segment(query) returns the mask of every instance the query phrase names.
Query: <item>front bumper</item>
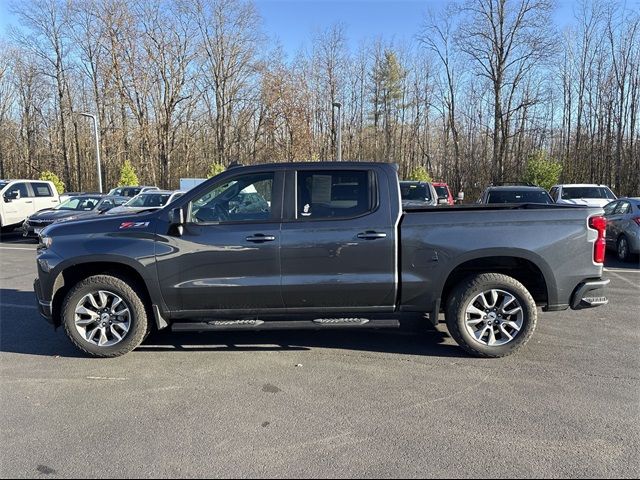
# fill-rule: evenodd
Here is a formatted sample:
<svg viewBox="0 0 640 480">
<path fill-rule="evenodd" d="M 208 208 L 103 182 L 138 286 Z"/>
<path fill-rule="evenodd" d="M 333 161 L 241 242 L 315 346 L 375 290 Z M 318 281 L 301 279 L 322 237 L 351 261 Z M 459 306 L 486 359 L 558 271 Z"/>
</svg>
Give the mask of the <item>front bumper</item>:
<svg viewBox="0 0 640 480">
<path fill-rule="evenodd" d="M 43 297 L 39 279 L 34 280 L 34 290 L 36 297 L 38 310 L 41 316 L 45 318 L 49 323 L 53 324 L 52 302 L 43 300 Z"/>
<path fill-rule="evenodd" d="M 578 310 L 587 308 L 591 308 L 608 304 L 608 300 L 604 294 L 606 289 L 610 282 L 610 279 L 598 279 L 596 280 L 590 280 L 580 283 L 576 288 L 571 298 L 571 303 L 570 305 L 573 310 Z"/>
</svg>

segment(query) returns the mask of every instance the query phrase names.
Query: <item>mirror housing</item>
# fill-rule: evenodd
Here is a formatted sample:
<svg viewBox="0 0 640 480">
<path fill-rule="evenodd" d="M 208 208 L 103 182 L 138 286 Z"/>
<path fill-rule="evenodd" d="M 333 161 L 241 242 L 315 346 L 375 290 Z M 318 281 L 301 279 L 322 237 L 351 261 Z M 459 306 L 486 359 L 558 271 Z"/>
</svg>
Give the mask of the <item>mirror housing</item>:
<svg viewBox="0 0 640 480">
<path fill-rule="evenodd" d="M 183 208 L 175 208 L 170 211 L 169 217 L 170 223 L 170 230 L 175 230 L 179 237 L 183 235 L 184 229 L 185 217 Z"/>
<path fill-rule="evenodd" d="M 18 190 L 14 190 L 4 194 L 4 201 L 8 203 L 19 198 L 19 194 L 20 195 Z"/>
</svg>

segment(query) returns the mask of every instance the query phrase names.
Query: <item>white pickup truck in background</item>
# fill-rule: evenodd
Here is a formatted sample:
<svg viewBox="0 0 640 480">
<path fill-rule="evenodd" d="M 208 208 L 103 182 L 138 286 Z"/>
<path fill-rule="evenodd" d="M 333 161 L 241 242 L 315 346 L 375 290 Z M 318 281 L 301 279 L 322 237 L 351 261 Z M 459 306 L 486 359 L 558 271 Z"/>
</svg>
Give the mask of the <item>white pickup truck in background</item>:
<svg viewBox="0 0 640 480">
<path fill-rule="evenodd" d="M 58 193 L 53 183 L 49 181 L 31 180 L 0 180 L 0 228 L 4 231 L 9 231 L 21 225 L 27 217 L 40 210 L 56 207 L 60 202 Z"/>
</svg>

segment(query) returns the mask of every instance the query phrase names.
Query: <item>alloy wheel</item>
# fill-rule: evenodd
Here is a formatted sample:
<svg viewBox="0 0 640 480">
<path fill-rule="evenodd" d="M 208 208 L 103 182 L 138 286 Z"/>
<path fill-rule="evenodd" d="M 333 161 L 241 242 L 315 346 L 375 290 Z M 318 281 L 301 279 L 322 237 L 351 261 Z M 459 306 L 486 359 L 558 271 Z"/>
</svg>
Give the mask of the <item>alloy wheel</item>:
<svg viewBox="0 0 640 480">
<path fill-rule="evenodd" d="M 524 313 L 521 304 L 513 294 L 501 289 L 490 289 L 478 294 L 469 301 L 465 309 L 465 327 L 467 331 L 475 341 L 481 344 L 491 346 L 502 346 L 512 341 L 519 335 L 524 323 Z"/>
</svg>

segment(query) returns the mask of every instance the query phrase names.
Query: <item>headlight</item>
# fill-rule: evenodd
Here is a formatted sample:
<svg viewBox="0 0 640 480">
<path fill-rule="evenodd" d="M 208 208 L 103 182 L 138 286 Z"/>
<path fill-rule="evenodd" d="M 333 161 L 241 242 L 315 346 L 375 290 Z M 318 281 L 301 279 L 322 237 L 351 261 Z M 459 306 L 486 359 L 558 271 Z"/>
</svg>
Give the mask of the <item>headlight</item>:
<svg viewBox="0 0 640 480">
<path fill-rule="evenodd" d="M 51 246 L 53 242 L 53 238 L 48 236 L 40 236 L 39 239 L 39 243 L 40 243 L 39 247 L 48 249 L 52 247 Z"/>
</svg>

